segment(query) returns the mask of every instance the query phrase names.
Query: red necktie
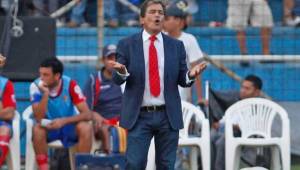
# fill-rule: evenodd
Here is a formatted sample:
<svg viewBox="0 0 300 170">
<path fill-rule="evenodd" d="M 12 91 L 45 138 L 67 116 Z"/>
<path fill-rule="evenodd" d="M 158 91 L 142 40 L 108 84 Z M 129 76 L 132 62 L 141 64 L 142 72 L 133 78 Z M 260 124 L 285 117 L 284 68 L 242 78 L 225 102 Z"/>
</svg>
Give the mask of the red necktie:
<svg viewBox="0 0 300 170">
<path fill-rule="evenodd" d="M 157 51 L 154 45 L 154 42 L 156 39 L 155 35 L 153 35 L 148 39 L 150 39 L 149 54 L 149 75 L 150 91 L 152 95 L 156 97 L 159 96 L 160 92 L 160 79 L 158 66 L 158 62 Z"/>
</svg>

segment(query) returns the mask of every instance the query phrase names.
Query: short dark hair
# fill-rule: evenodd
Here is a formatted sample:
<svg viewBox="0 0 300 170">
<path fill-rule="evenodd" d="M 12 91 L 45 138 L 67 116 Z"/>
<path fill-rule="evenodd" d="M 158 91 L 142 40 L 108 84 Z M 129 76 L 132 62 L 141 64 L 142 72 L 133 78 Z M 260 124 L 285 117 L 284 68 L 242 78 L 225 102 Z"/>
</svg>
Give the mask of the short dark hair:
<svg viewBox="0 0 300 170">
<path fill-rule="evenodd" d="M 41 62 L 40 67 L 50 67 L 52 70 L 53 74 L 60 73 L 61 77 L 63 73 L 63 65 L 61 61 L 54 57 L 50 58 L 48 58 L 42 61 L 42 64 Z"/>
<path fill-rule="evenodd" d="M 255 88 L 261 90 L 263 85 L 262 81 L 258 76 L 250 74 L 251 75 L 247 75 L 244 80 L 246 80 L 252 82 Z"/>
<path fill-rule="evenodd" d="M 149 6 L 149 5 L 154 4 L 160 4 L 162 6 L 164 15 L 166 14 L 166 7 L 165 3 L 161 0 L 146 0 L 142 3 L 140 11 L 140 15 L 141 17 L 145 17 L 146 11 Z"/>
</svg>

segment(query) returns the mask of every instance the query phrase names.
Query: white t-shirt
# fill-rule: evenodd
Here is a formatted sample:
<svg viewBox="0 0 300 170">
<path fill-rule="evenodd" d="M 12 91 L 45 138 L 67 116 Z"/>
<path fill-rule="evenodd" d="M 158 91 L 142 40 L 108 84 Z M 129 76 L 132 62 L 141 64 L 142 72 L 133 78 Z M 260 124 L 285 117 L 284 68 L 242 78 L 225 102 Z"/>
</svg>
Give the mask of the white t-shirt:
<svg viewBox="0 0 300 170">
<path fill-rule="evenodd" d="M 189 68 L 190 66 L 190 64 L 194 62 L 203 58 L 203 54 L 194 35 L 188 33 L 182 32 L 178 40 L 181 40 L 183 43 L 186 51 L 187 57 L 187 62 Z"/>
<path fill-rule="evenodd" d="M 188 68 L 190 68 L 192 63 L 199 60 L 203 58 L 203 54 L 201 49 L 200 48 L 196 39 L 193 35 L 188 33 L 182 32 L 178 40 L 181 40 L 183 43 L 186 51 L 187 57 L 187 64 Z M 179 86 L 179 91 L 181 99 L 185 101 L 191 102 L 192 97 L 191 96 L 191 89 L 189 88 L 183 88 Z"/>
</svg>

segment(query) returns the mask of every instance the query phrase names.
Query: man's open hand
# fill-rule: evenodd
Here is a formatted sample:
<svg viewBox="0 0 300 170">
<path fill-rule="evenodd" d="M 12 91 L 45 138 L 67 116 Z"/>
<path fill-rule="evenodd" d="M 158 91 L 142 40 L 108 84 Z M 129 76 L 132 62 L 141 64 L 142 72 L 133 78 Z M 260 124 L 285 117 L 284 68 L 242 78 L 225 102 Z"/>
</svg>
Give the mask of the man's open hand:
<svg viewBox="0 0 300 170">
<path fill-rule="evenodd" d="M 201 74 L 205 69 L 207 65 L 206 62 L 202 62 L 196 65 L 190 70 L 189 75 L 190 78 L 194 78 Z"/>
</svg>

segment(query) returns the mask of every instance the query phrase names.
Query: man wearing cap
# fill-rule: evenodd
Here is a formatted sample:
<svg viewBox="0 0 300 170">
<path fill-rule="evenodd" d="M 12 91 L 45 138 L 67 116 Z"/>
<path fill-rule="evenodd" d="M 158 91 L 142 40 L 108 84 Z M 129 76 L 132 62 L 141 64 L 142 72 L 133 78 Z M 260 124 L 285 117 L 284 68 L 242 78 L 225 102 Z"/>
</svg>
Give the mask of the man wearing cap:
<svg viewBox="0 0 300 170">
<path fill-rule="evenodd" d="M 102 139 L 102 146 L 101 151 L 108 154 L 110 151 L 110 144 L 109 139 L 108 124 L 116 124 L 117 121 L 119 121 L 119 117 L 121 110 L 122 98 L 122 94 L 121 87 L 112 81 L 112 73 L 113 69 L 107 62 L 116 60 L 116 45 L 111 44 L 104 47 L 103 51 L 103 55 L 101 60 L 104 65 L 102 69 L 95 72 L 95 73 L 91 74 L 88 80 L 85 85 L 84 92 L 87 98 L 87 102 L 91 110 L 93 110 L 94 119 L 94 123 L 95 137 L 98 139 Z"/>
<path fill-rule="evenodd" d="M 146 0 L 141 6 L 140 20 L 143 28 L 140 33 L 135 34 L 124 39 L 119 42 L 116 55 L 117 57 L 117 62 L 109 62 L 116 71 L 113 72 L 113 80 L 118 84 L 126 83 L 121 110 L 120 125 L 128 130 L 126 157 L 126 161 L 125 170 L 140 170 L 146 168 L 148 150 L 152 139 L 154 136 L 156 168 L 159 170 L 173 170 L 176 157 L 176 153 L 179 137 L 179 129 L 183 128 L 183 121 L 181 105 L 181 101 L 178 90 L 178 85 L 185 87 L 190 87 L 195 79 L 206 67 L 206 63 L 201 63 L 197 65 L 189 70 L 186 65 L 186 54 L 183 43 L 162 33 L 162 29 L 165 13 L 165 4 L 160 0 Z"/>
<path fill-rule="evenodd" d="M 187 27 L 187 23 L 186 21 L 188 14 L 187 12 L 188 6 L 187 2 L 183 0 L 178 0 L 174 2 L 169 3 L 171 4 L 166 8 L 166 15 L 163 27 L 167 34 L 172 37 L 182 41 L 184 45 L 186 51 L 187 57 L 187 64 L 189 68 L 194 66 L 198 64 L 202 59 L 203 58 L 203 54 L 199 46 L 195 37 L 191 34 L 187 33 L 183 31 Z M 181 99 L 187 101 L 191 102 L 192 101 L 191 88 L 185 88 L 179 87 L 179 91 Z M 202 95 L 202 91 L 201 80 L 198 76 L 195 82 L 197 95 L 198 97 L 198 101 L 197 101 L 199 104 L 203 102 Z"/>
</svg>

